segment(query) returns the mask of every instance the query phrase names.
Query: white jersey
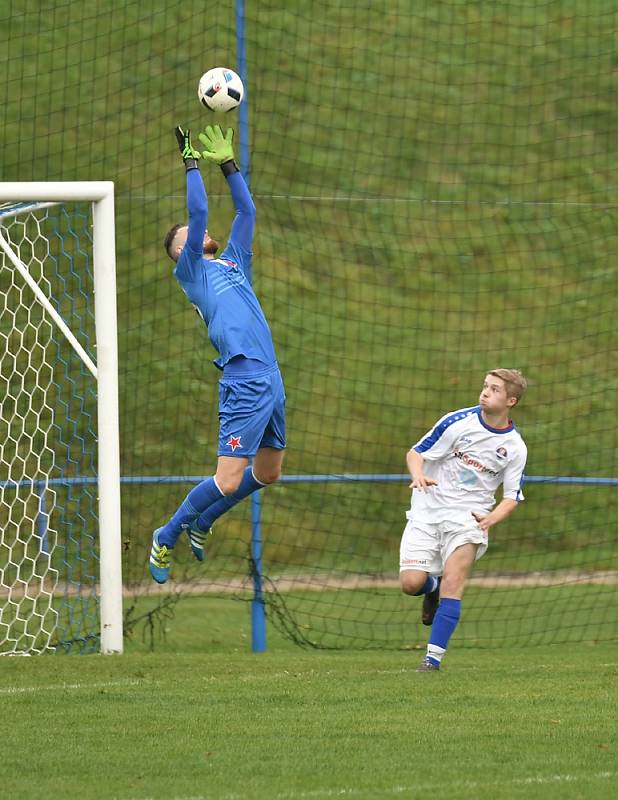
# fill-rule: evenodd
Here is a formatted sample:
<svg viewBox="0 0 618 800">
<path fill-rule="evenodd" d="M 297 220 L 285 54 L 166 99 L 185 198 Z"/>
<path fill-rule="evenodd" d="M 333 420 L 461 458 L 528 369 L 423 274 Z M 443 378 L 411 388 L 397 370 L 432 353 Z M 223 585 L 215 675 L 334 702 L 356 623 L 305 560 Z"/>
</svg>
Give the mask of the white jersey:
<svg viewBox="0 0 618 800">
<path fill-rule="evenodd" d="M 430 487 L 427 491 L 413 490 L 411 507 L 407 517 L 417 522 L 469 522 L 472 512 L 487 514 L 494 507 L 496 490 L 503 483 L 503 497 L 519 501 L 524 500 L 521 488 L 527 453 L 525 443 L 511 421 L 506 428 L 496 429 L 489 426 L 482 420 L 480 406 L 475 406 L 446 414 L 437 423 L 413 448 L 425 458 L 424 475 L 437 481 L 437 486 Z"/>
</svg>

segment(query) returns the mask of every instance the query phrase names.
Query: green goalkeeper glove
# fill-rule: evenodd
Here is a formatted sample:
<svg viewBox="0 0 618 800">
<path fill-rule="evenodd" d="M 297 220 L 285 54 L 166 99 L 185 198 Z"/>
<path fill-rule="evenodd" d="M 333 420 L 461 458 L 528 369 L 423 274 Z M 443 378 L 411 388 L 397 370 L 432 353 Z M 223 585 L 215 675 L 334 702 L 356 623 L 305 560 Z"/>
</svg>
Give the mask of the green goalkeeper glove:
<svg viewBox="0 0 618 800">
<path fill-rule="evenodd" d="M 187 171 L 198 168 L 197 160 L 201 158 L 200 153 L 192 147 L 190 129 L 186 129 L 186 130 L 179 126 L 177 126 L 174 131 L 175 133 L 179 148 Z"/>
<path fill-rule="evenodd" d="M 220 165 L 225 176 L 239 170 L 234 160 L 233 142 L 234 132 L 233 128 L 228 128 L 224 136 L 220 125 L 206 127 L 205 131 L 199 134 L 199 138 L 207 150 L 202 151 L 202 158 Z"/>
</svg>

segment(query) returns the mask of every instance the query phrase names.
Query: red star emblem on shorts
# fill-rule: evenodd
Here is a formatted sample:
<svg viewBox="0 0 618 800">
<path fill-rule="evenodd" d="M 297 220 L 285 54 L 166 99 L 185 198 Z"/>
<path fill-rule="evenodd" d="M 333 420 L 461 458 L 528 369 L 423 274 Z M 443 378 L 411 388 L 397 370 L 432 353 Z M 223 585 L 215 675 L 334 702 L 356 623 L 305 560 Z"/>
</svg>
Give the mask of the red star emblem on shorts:
<svg viewBox="0 0 618 800">
<path fill-rule="evenodd" d="M 231 435 L 229 439 L 226 443 L 226 445 L 231 447 L 233 452 L 238 448 L 242 448 L 241 441 L 241 436 L 235 436 Z"/>
</svg>

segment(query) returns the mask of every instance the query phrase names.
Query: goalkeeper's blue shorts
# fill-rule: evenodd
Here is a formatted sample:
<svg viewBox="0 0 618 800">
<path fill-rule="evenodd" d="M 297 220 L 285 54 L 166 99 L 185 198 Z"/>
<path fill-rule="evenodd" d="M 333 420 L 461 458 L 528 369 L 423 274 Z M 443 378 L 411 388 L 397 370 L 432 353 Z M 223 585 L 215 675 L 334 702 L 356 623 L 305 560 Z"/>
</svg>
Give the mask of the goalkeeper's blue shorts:
<svg viewBox="0 0 618 800">
<path fill-rule="evenodd" d="M 263 447 L 282 449 L 286 448 L 285 419 L 285 393 L 282 378 L 277 364 L 259 372 L 248 374 L 235 374 L 226 367 L 224 375 L 219 382 L 219 438 L 218 455 L 251 458 Z"/>
</svg>

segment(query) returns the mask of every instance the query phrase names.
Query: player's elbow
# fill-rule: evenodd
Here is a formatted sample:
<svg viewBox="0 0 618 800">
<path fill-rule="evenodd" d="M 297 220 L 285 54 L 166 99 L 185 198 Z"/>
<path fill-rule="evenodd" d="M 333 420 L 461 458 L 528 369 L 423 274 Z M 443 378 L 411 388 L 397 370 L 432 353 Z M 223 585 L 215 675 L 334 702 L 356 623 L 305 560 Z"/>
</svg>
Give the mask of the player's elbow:
<svg viewBox="0 0 618 800">
<path fill-rule="evenodd" d="M 194 201 L 189 208 L 189 214 L 190 218 L 198 218 L 203 217 L 206 222 L 208 210 L 208 203 L 206 197 L 202 197 L 204 198 L 199 198 Z"/>
<path fill-rule="evenodd" d="M 256 207 L 254 203 L 252 198 L 249 196 L 245 203 L 243 204 L 242 213 L 245 214 L 255 220 L 256 214 Z"/>
<path fill-rule="evenodd" d="M 203 204 L 199 203 L 189 208 L 189 236 L 195 231 L 197 232 L 201 231 L 200 237 L 203 236 L 204 231 L 206 230 L 208 218 L 208 207 L 206 201 Z"/>
<path fill-rule="evenodd" d="M 246 227 L 248 229 L 252 230 L 255 222 L 256 212 L 256 208 L 252 200 L 248 200 L 237 207 L 237 218 L 242 226 Z"/>
</svg>

